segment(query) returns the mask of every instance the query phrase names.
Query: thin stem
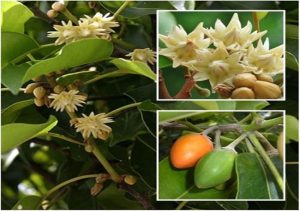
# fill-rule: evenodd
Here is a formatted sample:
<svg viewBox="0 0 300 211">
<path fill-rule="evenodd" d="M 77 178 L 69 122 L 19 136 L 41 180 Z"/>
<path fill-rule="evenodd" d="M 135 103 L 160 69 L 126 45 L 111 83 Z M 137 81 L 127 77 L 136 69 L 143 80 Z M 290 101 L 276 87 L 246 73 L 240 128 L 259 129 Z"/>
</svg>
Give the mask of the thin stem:
<svg viewBox="0 0 300 211">
<path fill-rule="evenodd" d="M 183 201 L 179 203 L 179 205 L 174 209 L 176 210 L 180 210 L 185 206 L 187 206 L 185 205 L 189 202 L 187 201 Z"/>
<path fill-rule="evenodd" d="M 112 180 L 116 182 L 117 183 L 121 182 L 121 177 L 114 169 L 105 157 L 101 152 L 97 146 L 94 139 L 89 139 L 89 143 L 91 144 L 92 148 L 92 152 L 110 175 Z"/>
<path fill-rule="evenodd" d="M 249 151 L 249 152 L 254 153 L 255 151 L 255 150 L 248 138 L 246 138 L 246 145 Z"/>
<path fill-rule="evenodd" d="M 132 0 L 125 0 L 125 1 L 118 10 L 114 13 L 113 18 L 113 19 L 117 19 L 116 18 L 121 12 L 123 12 L 123 11 L 127 6 L 130 2 Z"/>
<path fill-rule="evenodd" d="M 100 75 L 95 77 L 92 79 L 85 82 L 84 85 L 87 85 L 91 83 L 95 82 L 104 78 L 119 76 L 125 75 L 128 73 L 123 73 L 123 74 L 119 71 L 117 71 L 119 70 L 103 74 Z"/>
<path fill-rule="evenodd" d="M 203 131 L 202 130 L 202 134 L 207 135 L 217 129 L 219 129 L 219 127 L 217 126 L 213 126 L 208 128 Z"/>
<path fill-rule="evenodd" d="M 286 162 L 286 165 L 298 165 L 300 163 L 296 161 L 293 162 Z"/>
<path fill-rule="evenodd" d="M 215 135 L 215 149 L 220 149 L 221 148 L 221 144 L 220 140 L 221 132 L 220 130 L 216 130 Z"/>
<path fill-rule="evenodd" d="M 191 92 L 196 82 L 194 81 L 193 76 L 194 75 L 186 75 L 186 80 L 180 91 L 176 94 L 174 98 L 177 99 L 186 99 L 191 97 Z"/>
<path fill-rule="evenodd" d="M 194 125 L 188 121 L 176 121 L 179 123 L 186 126 L 187 127 L 191 130 L 197 132 L 201 133 L 202 131 L 202 130 Z"/>
<path fill-rule="evenodd" d="M 78 25 L 78 21 L 77 17 L 75 17 L 66 7 L 65 10 L 64 10 L 60 12 L 75 24 Z"/>
<path fill-rule="evenodd" d="M 257 31 L 258 33 L 260 30 L 260 22 L 257 16 L 257 12 L 252 12 L 252 16 L 255 28 Z"/>
<path fill-rule="evenodd" d="M 270 158 L 262 146 L 259 141 L 253 133 L 252 133 L 248 136 L 250 140 L 255 147 L 258 152 L 261 156 L 270 170 L 274 177 L 278 185 L 283 192 L 284 189 L 283 180 L 280 174 Z"/>
<path fill-rule="evenodd" d="M 73 178 L 65 181 L 57 185 L 48 191 L 43 197 L 40 204 L 35 208 L 39 208 L 41 205 L 43 201 L 44 201 L 51 195 L 55 192 L 63 187 L 72 183 L 80 180 L 92 178 L 96 178 L 99 174 L 91 174 L 87 175 L 84 175 L 76 177 Z"/>
<path fill-rule="evenodd" d="M 231 143 L 225 147 L 223 148 L 228 148 L 234 150 L 235 147 L 243 140 L 247 137 L 248 133 L 244 133 L 236 139 Z"/>
<path fill-rule="evenodd" d="M 84 144 L 71 138 L 67 137 L 63 135 L 51 132 L 48 132 L 47 134 L 48 136 L 64 140 L 65 141 L 76 144 L 84 146 Z"/>
<path fill-rule="evenodd" d="M 243 125 L 242 128 L 247 131 L 254 131 L 258 129 L 261 129 L 271 127 L 275 125 L 282 124 L 283 122 L 283 116 L 279 117 L 267 120 L 263 120 L 261 124 L 257 124 L 257 122 L 255 121 L 249 125 Z"/>
<path fill-rule="evenodd" d="M 1 92 L 10 91 L 10 89 L 8 88 L 1 88 Z M 23 91 L 24 93 L 25 89 L 26 88 L 20 88 L 19 91 Z"/>
<path fill-rule="evenodd" d="M 249 114 L 241 120 L 238 122 L 241 124 L 243 124 L 247 122 L 252 119 L 252 115 L 250 114 Z"/>
<path fill-rule="evenodd" d="M 136 103 L 134 103 L 123 106 L 107 113 L 106 116 L 113 116 L 119 113 L 124 110 L 134 107 L 138 106 L 142 103 L 140 102 Z"/>
<path fill-rule="evenodd" d="M 266 139 L 264 135 L 257 131 L 256 131 L 254 132 L 257 137 L 260 141 L 268 153 L 274 153 L 274 152 L 278 154 L 278 150 L 267 140 L 267 137 Z"/>
<path fill-rule="evenodd" d="M 164 78 L 160 70 L 159 73 L 159 97 L 163 99 L 172 99 L 172 97 L 169 92 L 167 86 L 166 86 Z"/>
</svg>

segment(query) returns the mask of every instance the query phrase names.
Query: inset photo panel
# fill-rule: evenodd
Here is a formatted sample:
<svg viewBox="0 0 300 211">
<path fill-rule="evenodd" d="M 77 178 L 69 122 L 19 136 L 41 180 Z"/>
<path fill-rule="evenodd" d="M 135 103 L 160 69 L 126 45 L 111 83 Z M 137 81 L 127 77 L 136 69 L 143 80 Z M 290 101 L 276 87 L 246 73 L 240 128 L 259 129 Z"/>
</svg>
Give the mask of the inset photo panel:
<svg viewBox="0 0 300 211">
<path fill-rule="evenodd" d="M 281 10 L 268 11 L 264 10 L 246 11 L 232 10 L 218 11 L 178 11 L 158 10 L 157 15 L 158 28 L 157 45 L 158 52 L 157 79 L 157 100 L 219 100 L 240 100 L 253 101 L 257 100 L 280 101 L 285 100 L 285 11 Z"/>
<path fill-rule="evenodd" d="M 243 111 L 202 111 L 162 110 L 157 112 L 157 195 L 157 201 L 246 201 L 281 201 L 285 200 L 285 110 Z"/>
</svg>

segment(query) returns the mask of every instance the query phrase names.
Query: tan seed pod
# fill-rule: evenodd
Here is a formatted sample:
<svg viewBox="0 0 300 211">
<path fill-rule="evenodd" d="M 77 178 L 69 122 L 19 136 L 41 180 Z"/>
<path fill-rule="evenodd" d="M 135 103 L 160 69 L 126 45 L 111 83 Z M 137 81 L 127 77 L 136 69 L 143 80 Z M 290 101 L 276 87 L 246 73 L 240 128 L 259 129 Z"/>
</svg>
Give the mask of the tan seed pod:
<svg viewBox="0 0 300 211">
<path fill-rule="evenodd" d="M 56 85 L 53 90 L 56 94 L 58 94 L 65 90 L 65 88 L 59 85 Z"/>
<path fill-rule="evenodd" d="M 44 104 L 44 100 L 42 99 L 35 98 L 34 100 L 34 104 L 39 107 L 43 106 Z"/>
<path fill-rule="evenodd" d="M 57 12 L 61 12 L 65 10 L 66 9 L 65 5 L 59 2 L 56 2 L 52 4 L 52 9 L 56 11 Z"/>
<path fill-rule="evenodd" d="M 58 12 L 52 9 L 47 11 L 47 16 L 52 19 L 53 18 L 57 17 L 58 16 Z"/>
<path fill-rule="evenodd" d="M 34 89 L 39 86 L 39 83 L 31 83 L 27 85 L 24 91 L 24 93 L 30 94 L 33 93 Z"/>
<path fill-rule="evenodd" d="M 252 88 L 254 84 L 257 79 L 252 73 L 243 73 L 236 75 L 233 79 L 233 83 L 236 88 L 243 87 L 247 87 Z"/>
<path fill-rule="evenodd" d="M 273 83 L 273 79 L 272 76 L 271 76 L 267 74 L 258 74 L 257 76 L 256 74 L 257 79 L 261 81 L 266 81 L 272 83 Z"/>
<path fill-rule="evenodd" d="M 247 87 L 242 87 L 235 89 L 232 93 L 231 98 L 236 99 L 255 99 L 255 95 L 252 89 L 251 89 Z"/>
<path fill-rule="evenodd" d="M 282 92 L 279 86 L 273 83 L 268 82 L 264 81 L 256 81 L 254 86 L 253 88 L 255 95 L 256 98 L 259 99 L 276 99 L 282 96 Z"/>
<path fill-rule="evenodd" d="M 233 86 L 226 84 L 218 84 L 218 85 L 214 87 L 215 92 L 216 92 L 223 98 L 229 98 L 231 95 L 234 88 Z"/>
<path fill-rule="evenodd" d="M 33 91 L 34 96 L 39 99 L 45 98 L 44 97 L 46 94 L 46 89 L 44 87 L 40 86 L 38 87 L 36 87 Z"/>
<path fill-rule="evenodd" d="M 124 178 L 125 183 L 129 184 L 130 185 L 134 185 L 137 181 L 136 177 L 135 177 L 131 175 L 126 175 Z"/>
</svg>

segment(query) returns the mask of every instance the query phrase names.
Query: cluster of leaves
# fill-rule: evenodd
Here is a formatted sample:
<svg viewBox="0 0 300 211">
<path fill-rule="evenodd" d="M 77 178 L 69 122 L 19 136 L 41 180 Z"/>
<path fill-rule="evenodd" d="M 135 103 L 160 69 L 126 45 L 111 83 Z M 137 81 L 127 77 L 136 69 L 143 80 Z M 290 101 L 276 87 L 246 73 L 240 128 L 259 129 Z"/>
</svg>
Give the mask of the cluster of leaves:
<svg viewBox="0 0 300 211">
<path fill-rule="evenodd" d="M 45 15 L 53 2 L 39 1 L 32 1 L 23 3 L 9 2 L 2 5 L 2 82 L 2 114 L 2 151 L 6 153 L 2 157 L 2 178 L 1 203 L 3 209 L 17 208 L 20 204 L 23 208 L 32 209 L 37 207 L 40 200 L 52 187 L 73 177 L 93 173 L 106 173 L 106 171 L 93 156 L 87 153 L 82 146 L 60 140 L 47 135 L 47 131 L 80 140 L 81 138 L 75 131 L 70 129 L 67 114 L 58 113 L 45 107 L 39 108 L 35 107 L 31 96 L 18 91 L 34 77 L 64 69 L 65 74 L 56 79 L 58 84 L 66 85 L 80 79 L 82 83 L 94 80 L 82 89 L 89 95 L 88 104 L 78 112 L 85 113 L 92 111 L 96 113 L 109 111 L 134 102 L 142 102 L 138 107 L 122 113 L 116 117 L 111 125 L 113 133 L 106 142 L 97 142 L 98 146 L 115 169 L 121 174 L 131 174 L 137 177 L 138 181 L 130 191 L 121 188 L 112 182 L 106 182 L 102 191 L 95 197 L 90 196 L 90 190 L 94 183 L 94 179 L 83 180 L 64 187 L 49 197 L 52 209 L 140 209 L 144 208 L 173 209 L 177 206 L 177 202 L 155 202 L 156 162 L 155 111 L 161 109 L 216 109 L 286 109 L 288 114 L 293 115 L 287 118 L 287 134 L 293 134 L 289 139 L 298 141 L 297 130 L 297 88 L 297 72 L 291 69 L 299 68 L 296 59 L 297 55 L 298 29 L 298 6 L 284 3 L 265 2 L 212 2 L 152 2 L 148 1 L 132 2 L 118 17 L 121 27 L 116 30 L 116 36 L 110 41 L 98 39 L 85 39 L 63 46 L 55 46 L 52 39 L 47 38 L 47 34 L 58 21 L 67 19 L 61 13 L 56 19 L 50 19 Z M 291 53 L 287 54 L 287 103 L 249 102 L 156 102 L 155 74 L 151 67 L 124 59 L 126 54 L 137 48 L 149 48 L 154 50 L 156 45 L 155 29 L 156 11 L 160 9 L 287 9 L 287 50 Z M 97 11 L 115 13 L 124 2 L 78 2 L 69 2 L 68 8 L 78 19 L 84 15 L 94 15 Z M 287 165 L 287 178 L 293 191 L 287 198 L 287 202 L 276 202 L 253 204 L 249 203 L 250 208 L 268 208 L 281 209 L 282 207 L 294 209 L 298 203 L 293 194 L 297 194 L 297 165 Z M 199 209 L 247 209 L 244 203 L 204 202 L 206 203 L 192 203 L 188 206 Z M 287 146 L 288 154 L 287 161 L 296 161 L 298 156 L 296 150 L 298 144 L 292 141 Z M 83 71 L 92 66 L 97 66 L 97 71 L 91 72 Z M 139 197 L 135 197 L 137 192 Z"/>
</svg>

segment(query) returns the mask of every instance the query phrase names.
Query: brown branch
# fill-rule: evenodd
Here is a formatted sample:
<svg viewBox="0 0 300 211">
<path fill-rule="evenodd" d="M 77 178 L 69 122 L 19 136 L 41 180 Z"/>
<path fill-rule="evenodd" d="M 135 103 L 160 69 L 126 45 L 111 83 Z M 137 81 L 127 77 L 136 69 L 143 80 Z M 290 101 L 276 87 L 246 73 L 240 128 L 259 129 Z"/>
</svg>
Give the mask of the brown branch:
<svg viewBox="0 0 300 211">
<path fill-rule="evenodd" d="M 146 210 L 153 210 L 154 208 L 152 204 L 146 199 L 145 195 L 142 194 L 133 189 L 133 187 L 129 185 L 124 182 L 122 182 L 118 184 L 118 187 L 124 190 L 137 200 L 143 207 Z"/>
<path fill-rule="evenodd" d="M 159 98 L 164 99 L 170 99 L 174 98 L 170 95 L 165 83 L 163 76 L 160 71 L 159 73 Z"/>
<path fill-rule="evenodd" d="M 183 86 L 180 91 L 176 94 L 174 98 L 177 99 L 186 99 L 191 97 L 191 92 L 196 82 L 194 81 L 193 76 L 194 75 L 187 75 L 185 76 L 186 80 Z"/>
</svg>

